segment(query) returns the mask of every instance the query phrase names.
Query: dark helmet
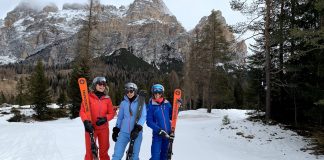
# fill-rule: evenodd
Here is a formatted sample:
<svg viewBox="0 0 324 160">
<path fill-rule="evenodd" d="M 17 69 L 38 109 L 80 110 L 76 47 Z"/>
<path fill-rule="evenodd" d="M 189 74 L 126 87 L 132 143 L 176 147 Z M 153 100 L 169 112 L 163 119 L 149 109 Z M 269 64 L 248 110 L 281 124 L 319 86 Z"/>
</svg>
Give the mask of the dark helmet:
<svg viewBox="0 0 324 160">
<path fill-rule="evenodd" d="M 138 88 L 136 84 L 132 82 L 129 82 L 125 84 L 124 87 L 125 92 L 128 91 L 132 90 L 133 91 L 137 92 Z"/>
<path fill-rule="evenodd" d="M 164 87 L 160 84 L 154 84 L 151 89 L 152 94 L 153 93 L 158 93 L 156 92 L 160 93 L 164 93 Z"/>
</svg>

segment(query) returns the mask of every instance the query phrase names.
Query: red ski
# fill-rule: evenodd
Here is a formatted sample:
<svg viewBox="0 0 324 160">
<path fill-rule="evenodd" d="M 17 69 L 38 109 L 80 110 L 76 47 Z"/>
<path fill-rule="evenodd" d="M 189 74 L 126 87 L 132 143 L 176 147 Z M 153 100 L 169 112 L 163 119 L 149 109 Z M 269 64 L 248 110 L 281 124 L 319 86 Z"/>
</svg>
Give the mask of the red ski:
<svg viewBox="0 0 324 160">
<path fill-rule="evenodd" d="M 82 102 L 85 108 L 85 111 L 88 118 L 89 119 L 91 120 L 91 113 L 90 109 L 89 100 L 88 91 L 87 82 L 85 78 L 79 78 L 78 81 L 79 86 L 81 94 Z M 96 144 L 96 142 L 94 136 L 94 132 L 90 133 L 91 147 L 91 149 L 93 157 L 94 160 L 98 160 L 98 148 Z"/>
<path fill-rule="evenodd" d="M 175 89 L 174 91 L 173 98 L 173 102 L 172 117 L 171 128 L 171 132 L 170 136 L 171 136 L 168 148 L 168 160 L 172 160 L 171 159 L 173 152 L 172 150 L 173 142 L 175 135 L 176 124 L 178 115 L 179 103 L 180 98 L 181 100 L 181 90 L 179 89 Z"/>
</svg>

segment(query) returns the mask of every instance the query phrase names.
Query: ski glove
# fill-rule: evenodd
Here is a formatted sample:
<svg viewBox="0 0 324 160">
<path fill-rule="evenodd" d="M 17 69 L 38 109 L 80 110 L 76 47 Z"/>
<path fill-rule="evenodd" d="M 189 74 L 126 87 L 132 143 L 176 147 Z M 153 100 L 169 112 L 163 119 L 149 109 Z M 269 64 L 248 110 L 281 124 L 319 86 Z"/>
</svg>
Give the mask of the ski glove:
<svg viewBox="0 0 324 160">
<path fill-rule="evenodd" d="M 177 99 L 177 104 L 178 102 L 180 106 L 181 106 L 183 102 L 181 98 L 179 99 Z"/>
<path fill-rule="evenodd" d="M 96 118 L 99 120 L 96 121 L 96 125 L 99 126 L 100 126 L 106 123 L 107 122 L 107 118 L 105 117 L 100 117 Z"/>
<path fill-rule="evenodd" d="M 120 131 L 121 130 L 117 127 L 114 127 L 113 130 L 112 138 L 115 143 L 117 140 L 118 135 Z"/>
<path fill-rule="evenodd" d="M 84 123 L 85 131 L 91 133 L 93 133 L 94 129 L 91 123 L 91 121 L 87 120 L 86 120 L 82 123 Z"/>
<path fill-rule="evenodd" d="M 140 131 L 142 131 L 142 126 L 137 124 L 135 124 L 135 125 L 132 131 L 131 130 L 131 135 L 130 136 L 132 140 L 133 140 L 137 138 Z"/>
<path fill-rule="evenodd" d="M 161 129 L 160 130 L 158 133 L 159 135 L 167 139 L 172 139 L 172 137 L 170 137 L 170 135 L 165 131 Z"/>
</svg>

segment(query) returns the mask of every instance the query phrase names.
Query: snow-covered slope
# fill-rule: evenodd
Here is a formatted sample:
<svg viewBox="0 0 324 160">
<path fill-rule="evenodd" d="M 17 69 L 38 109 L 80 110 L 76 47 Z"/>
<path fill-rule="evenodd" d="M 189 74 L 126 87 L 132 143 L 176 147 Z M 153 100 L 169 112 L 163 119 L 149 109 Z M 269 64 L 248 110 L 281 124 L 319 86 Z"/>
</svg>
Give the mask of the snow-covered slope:
<svg viewBox="0 0 324 160">
<path fill-rule="evenodd" d="M 316 160 L 315 156 L 299 150 L 308 145 L 304 138 L 291 131 L 282 129 L 278 126 L 265 126 L 259 123 L 246 120 L 246 111 L 238 110 L 213 110 L 211 114 L 207 114 L 205 109 L 180 112 L 176 132 L 176 138 L 174 144 L 173 160 L 207 160 Z M 78 118 L 72 120 L 65 118 L 54 121 L 46 122 L 22 123 L 10 123 L 6 121 L 11 115 L 1 115 L 0 118 L 0 160 L 7 160 L 28 159 L 37 160 L 79 160 L 83 158 L 85 152 L 84 141 L 84 130 L 80 119 Z M 144 136 L 140 156 L 141 159 L 146 160 L 150 158 L 151 135 L 151 131 L 145 124 L 144 131 Z M 226 114 L 232 122 L 224 127 L 222 121 Z M 110 143 L 109 156 L 113 154 L 114 143 L 111 139 Z M 116 118 L 110 122 L 110 126 L 115 126 Z M 240 131 L 245 137 L 236 134 Z M 324 159 L 323 155 L 317 159 Z M 245 138 L 249 136 L 254 138 Z"/>
</svg>

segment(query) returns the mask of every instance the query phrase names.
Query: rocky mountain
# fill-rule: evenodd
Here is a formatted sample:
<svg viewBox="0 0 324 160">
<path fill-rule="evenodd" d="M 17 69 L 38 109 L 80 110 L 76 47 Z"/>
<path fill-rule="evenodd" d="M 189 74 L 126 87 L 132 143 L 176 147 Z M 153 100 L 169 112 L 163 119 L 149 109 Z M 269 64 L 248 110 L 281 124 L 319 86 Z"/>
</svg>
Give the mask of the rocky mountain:
<svg viewBox="0 0 324 160">
<path fill-rule="evenodd" d="M 166 60 L 172 60 L 183 61 L 185 53 L 188 53 L 190 41 L 192 34 L 184 29 L 173 14 L 168 9 L 162 0 L 136 0 L 127 7 L 123 6 L 118 8 L 110 5 L 100 5 L 97 19 L 98 21 L 93 33 L 98 41 L 98 46 L 93 56 L 108 55 L 121 48 L 125 48 L 139 58 L 159 68 L 159 65 L 165 63 Z M 6 17 L 0 26 L 0 64 L 17 61 L 21 61 L 29 63 L 35 63 L 35 60 L 40 58 L 49 65 L 65 63 L 69 62 L 74 59 L 76 50 L 77 38 L 77 34 L 84 24 L 89 12 L 87 5 L 75 4 L 65 4 L 60 11 L 57 6 L 50 4 L 40 9 L 35 9 L 31 4 L 25 3 L 20 3 L 15 9 L 8 13 Z M 234 34 L 228 33 L 229 38 Z"/>
</svg>

